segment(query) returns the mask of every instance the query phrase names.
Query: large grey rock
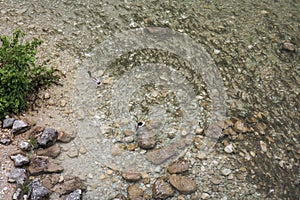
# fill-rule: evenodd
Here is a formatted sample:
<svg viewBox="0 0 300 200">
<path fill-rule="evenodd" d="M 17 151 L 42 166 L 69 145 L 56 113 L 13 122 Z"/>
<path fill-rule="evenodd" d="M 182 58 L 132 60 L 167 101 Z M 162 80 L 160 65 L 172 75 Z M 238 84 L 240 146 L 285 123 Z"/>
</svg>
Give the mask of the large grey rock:
<svg viewBox="0 0 300 200">
<path fill-rule="evenodd" d="M 45 128 L 42 133 L 40 137 L 38 139 L 38 144 L 43 147 L 48 147 L 52 145 L 56 142 L 58 136 L 58 132 L 55 129 L 51 128 Z"/>
<path fill-rule="evenodd" d="M 15 120 L 12 127 L 12 132 L 15 134 L 17 134 L 25 132 L 30 129 L 30 127 L 27 123 L 22 120 Z"/>
<path fill-rule="evenodd" d="M 12 127 L 15 120 L 14 118 L 7 118 L 3 120 L 3 122 L 2 127 L 5 128 L 11 128 Z"/>
<path fill-rule="evenodd" d="M 28 192 L 29 198 L 31 200 L 38 200 L 47 199 L 47 198 L 49 195 L 49 190 L 45 187 L 37 180 L 33 181 L 29 184 L 29 194 Z"/>
<path fill-rule="evenodd" d="M 68 195 L 66 196 L 65 200 L 80 200 L 81 198 L 82 190 L 80 189 L 78 189 Z"/>
<path fill-rule="evenodd" d="M 13 155 L 9 157 L 14 161 L 14 165 L 17 167 L 20 167 L 24 165 L 29 164 L 29 162 L 30 162 L 28 157 L 24 156 L 21 154 L 16 154 L 18 155 Z"/>
<path fill-rule="evenodd" d="M 26 170 L 21 168 L 13 168 L 11 171 L 11 172 L 9 176 L 8 182 L 15 183 L 15 181 L 18 185 L 22 185 L 27 177 L 26 174 Z"/>
</svg>

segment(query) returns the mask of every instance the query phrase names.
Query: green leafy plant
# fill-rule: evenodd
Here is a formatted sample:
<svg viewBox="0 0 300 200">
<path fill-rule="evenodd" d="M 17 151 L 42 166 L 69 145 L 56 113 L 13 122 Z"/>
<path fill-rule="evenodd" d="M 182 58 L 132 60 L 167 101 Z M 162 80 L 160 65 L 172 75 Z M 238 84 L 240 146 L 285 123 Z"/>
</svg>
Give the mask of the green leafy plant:
<svg viewBox="0 0 300 200">
<path fill-rule="evenodd" d="M 38 147 L 37 139 L 31 136 L 29 138 L 29 143 L 31 146 L 31 148 L 32 150 Z"/>
<path fill-rule="evenodd" d="M 53 68 L 49 69 L 45 66 L 37 66 L 35 62 L 36 60 L 37 49 L 42 43 L 42 41 L 38 39 L 33 39 L 32 41 L 22 42 L 25 34 L 22 30 L 16 30 L 13 34 L 13 36 L 6 36 L 4 35 L 0 36 L 0 118 L 1 118 L 10 113 L 17 113 L 27 108 L 30 95 L 36 94 L 39 89 L 52 83 L 57 83 L 60 76 L 54 73 L 59 70 Z"/>
</svg>

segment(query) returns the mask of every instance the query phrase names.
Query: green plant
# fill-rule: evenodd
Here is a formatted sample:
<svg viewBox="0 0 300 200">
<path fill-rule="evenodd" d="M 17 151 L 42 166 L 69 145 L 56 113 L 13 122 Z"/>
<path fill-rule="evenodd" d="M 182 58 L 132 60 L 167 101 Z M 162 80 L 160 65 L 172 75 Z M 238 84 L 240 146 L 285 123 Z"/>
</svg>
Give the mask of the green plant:
<svg viewBox="0 0 300 200">
<path fill-rule="evenodd" d="M 52 83 L 57 83 L 59 79 L 59 75 L 55 75 L 56 69 L 53 68 L 49 69 L 45 66 L 37 66 L 35 63 L 35 58 L 37 53 L 37 49 L 42 43 L 42 41 L 36 38 L 31 41 L 21 42 L 25 35 L 25 33 L 20 30 L 16 30 L 13 34 L 13 36 L 6 36 L 4 35 L 0 36 L 0 118 L 1 118 L 10 113 L 17 113 L 27 108 L 30 95 L 36 94 L 39 89 Z"/>
<path fill-rule="evenodd" d="M 32 150 L 38 147 L 37 139 L 31 136 L 29 138 L 29 143 L 31 146 L 31 148 Z"/>
</svg>

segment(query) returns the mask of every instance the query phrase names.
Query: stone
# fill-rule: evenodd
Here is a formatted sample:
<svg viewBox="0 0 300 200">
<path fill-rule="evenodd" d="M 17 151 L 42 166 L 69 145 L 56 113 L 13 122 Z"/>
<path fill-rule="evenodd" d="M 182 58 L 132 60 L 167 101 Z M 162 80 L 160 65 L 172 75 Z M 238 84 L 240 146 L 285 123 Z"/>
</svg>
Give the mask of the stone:
<svg viewBox="0 0 300 200">
<path fill-rule="evenodd" d="M 60 101 L 60 106 L 63 107 L 65 107 L 67 103 L 67 101 L 63 99 Z"/>
<path fill-rule="evenodd" d="M 82 154 L 86 154 L 87 153 L 87 149 L 84 147 L 80 147 L 79 149 L 79 153 Z"/>
<path fill-rule="evenodd" d="M 221 180 L 220 179 L 216 177 L 213 177 L 209 180 L 215 185 L 219 185 L 221 182 Z"/>
<path fill-rule="evenodd" d="M 224 176 L 229 176 L 227 175 L 231 174 L 232 170 L 230 169 L 224 168 L 226 169 L 224 169 L 221 171 Z"/>
<path fill-rule="evenodd" d="M 22 120 L 15 120 L 12 127 L 12 132 L 15 134 L 17 134 L 25 132 L 30 129 L 30 127 L 27 123 Z"/>
<path fill-rule="evenodd" d="M 209 199 L 210 197 L 210 195 L 209 194 L 204 192 L 204 193 L 201 194 L 201 199 Z"/>
<path fill-rule="evenodd" d="M 13 155 L 9 157 L 14 161 L 14 165 L 17 167 L 23 167 L 21 166 L 25 165 L 29 164 L 30 160 L 29 162 L 29 158 L 21 154 L 16 154 L 18 155 Z"/>
<path fill-rule="evenodd" d="M 134 185 L 129 185 L 127 188 L 127 190 L 128 198 L 134 200 L 143 200 L 144 191 L 140 188 Z"/>
<path fill-rule="evenodd" d="M 245 125 L 241 120 L 240 120 L 236 121 L 236 123 L 234 124 L 234 128 L 237 132 L 244 133 L 248 131 L 248 129 Z"/>
<path fill-rule="evenodd" d="M 11 139 L 7 138 L 2 138 L 4 139 L 0 139 L 0 143 L 3 145 L 8 145 L 13 141 Z"/>
<path fill-rule="evenodd" d="M 287 51 L 294 52 L 296 49 L 295 45 L 291 43 L 287 42 L 285 42 L 284 44 L 283 42 L 282 49 Z"/>
<path fill-rule="evenodd" d="M 178 173 L 182 173 L 188 171 L 189 167 L 189 163 L 188 162 L 183 160 L 178 160 L 180 161 L 176 161 L 172 163 L 168 166 L 167 171 L 172 174 Z"/>
<path fill-rule="evenodd" d="M 156 138 L 155 134 L 151 133 L 150 130 L 145 130 L 144 128 L 143 132 L 139 132 L 137 138 L 138 146 L 143 149 L 151 149 L 155 147 L 156 143 Z"/>
<path fill-rule="evenodd" d="M 65 180 L 63 182 L 56 184 L 52 190 L 57 193 L 62 194 L 68 194 L 76 190 L 81 189 L 82 191 L 86 190 L 86 186 L 84 184 L 82 180 L 77 177 L 65 177 Z"/>
<path fill-rule="evenodd" d="M 53 158 L 59 157 L 57 156 L 61 153 L 61 149 L 59 145 L 58 144 L 54 144 L 54 145 L 49 147 L 45 149 L 40 149 L 36 150 L 36 154 L 40 156 L 47 156 Z"/>
<path fill-rule="evenodd" d="M 29 151 L 31 148 L 31 146 L 29 142 L 23 141 L 19 144 L 19 148 L 25 151 Z"/>
<path fill-rule="evenodd" d="M 32 200 L 40 200 L 45 199 L 49 197 L 49 190 L 41 184 L 38 180 L 36 180 L 32 181 L 29 185 L 29 193 L 28 191 L 29 199 Z"/>
<path fill-rule="evenodd" d="M 14 118 L 7 118 L 3 120 L 2 127 L 5 128 L 12 128 L 13 124 L 15 120 Z"/>
<path fill-rule="evenodd" d="M 9 176 L 8 182 L 13 183 L 17 183 L 18 185 L 22 185 L 27 177 L 26 174 L 26 170 L 21 168 L 13 168 L 10 173 Z"/>
<path fill-rule="evenodd" d="M 174 191 L 170 185 L 165 181 L 163 177 L 158 177 L 160 178 L 157 178 L 152 187 L 152 195 L 153 199 L 166 199 L 174 195 Z"/>
<path fill-rule="evenodd" d="M 23 192 L 21 188 L 17 188 L 13 195 L 12 199 L 15 200 L 23 200 Z"/>
<path fill-rule="evenodd" d="M 45 128 L 42 133 L 38 139 L 38 142 L 39 146 L 44 147 L 48 147 L 54 144 L 56 141 L 58 137 L 58 133 L 55 129 L 51 128 Z"/>
<path fill-rule="evenodd" d="M 79 153 L 76 147 L 74 147 L 74 146 L 70 148 L 67 153 L 68 157 L 73 158 L 78 157 Z"/>
<path fill-rule="evenodd" d="M 67 143 L 73 140 L 75 137 L 74 135 L 66 133 L 67 132 L 59 131 L 58 134 L 57 141 L 65 143 Z"/>
<path fill-rule="evenodd" d="M 233 144 L 230 144 L 228 145 L 224 148 L 224 151 L 227 153 L 233 153 L 234 151 L 234 149 Z"/>
<path fill-rule="evenodd" d="M 123 172 L 121 175 L 125 180 L 134 182 L 140 180 L 142 178 L 141 173 L 137 172 L 129 171 L 131 172 Z"/>
<path fill-rule="evenodd" d="M 184 194 L 190 194 L 196 191 L 197 187 L 196 182 L 192 179 L 185 176 L 180 175 L 176 175 L 174 174 L 169 177 L 170 184 L 174 187 L 180 192 Z"/>
<path fill-rule="evenodd" d="M 43 173 L 59 173 L 63 171 L 63 167 L 62 167 L 54 160 L 50 159 L 47 157 L 38 156 L 34 158 L 33 158 L 28 168 L 27 169 L 30 174 L 30 175 L 34 176 L 39 175 Z"/>
<path fill-rule="evenodd" d="M 82 191 L 81 189 L 78 189 L 74 191 L 73 192 L 66 196 L 65 200 L 80 200 L 81 199 Z"/>
<path fill-rule="evenodd" d="M 267 152 L 267 144 L 265 142 L 261 141 L 260 142 L 261 149 L 263 152 Z"/>
<path fill-rule="evenodd" d="M 50 97 L 51 97 L 49 93 L 45 93 L 44 95 L 44 99 L 50 99 Z"/>
</svg>

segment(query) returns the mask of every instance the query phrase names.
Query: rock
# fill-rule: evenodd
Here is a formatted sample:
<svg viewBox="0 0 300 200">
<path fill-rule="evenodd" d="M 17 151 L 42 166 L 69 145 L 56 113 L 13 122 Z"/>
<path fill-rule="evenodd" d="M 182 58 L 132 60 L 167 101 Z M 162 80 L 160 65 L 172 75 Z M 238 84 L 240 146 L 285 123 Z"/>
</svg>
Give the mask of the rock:
<svg viewBox="0 0 300 200">
<path fill-rule="evenodd" d="M 23 192 L 21 188 L 17 188 L 13 195 L 12 199 L 15 200 L 23 200 Z"/>
<path fill-rule="evenodd" d="M 209 199 L 210 197 L 210 195 L 209 194 L 204 192 L 204 193 L 201 194 L 201 199 Z"/>
<path fill-rule="evenodd" d="M 228 145 L 224 148 L 224 151 L 227 153 L 233 153 L 234 151 L 234 149 L 233 144 L 230 144 Z"/>
<path fill-rule="evenodd" d="M 231 174 L 232 170 L 230 169 L 226 169 L 228 168 L 224 169 L 221 171 L 224 176 L 229 176 L 227 175 Z"/>
<path fill-rule="evenodd" d="M 263 152 L 267 152 L 267 144 L 265 142 L 261 141 L 260 142 L 261 149 Z"/>
<path fill-rule="evenodd" d="M 30 129 L 30 126 L 22 120 L 15 120 L 12 127 L 12 132 L 15 134 L 17 134 L 25 132 Z"/>
<path fill-rule="evenodd" d="M 86 148 L 82 146 L 82 147 L 79 148 L 79 153 L 82 154 L 86 154 L 87 153 L 87 149 Z"/>
<path fill-rule="evenodd" d="M 38 139 L 38 144 L 42 147 L 48 147 L 54 144 L 56 141 L 58 137 L 58 133 L 55 129 L 51 128 L 45 128 L 42 133 L 40 137 Z"/>
<path fill-rule="evenodd" d="M 241 120 L 240 120 L 236 121 L 236 123 L 234 124 L 234 128 L 237 132 L 244 133 L 248 131 L 248 129 L 245 125 Z"/>
<path fill-rule="evenodd" d="M 149 130 L 146 130 L 146 127 L 141 133 L 139 130 L 137 138 L 138 146 L 143 149 L 151 149 L 155 147 L 156 143 L 156 135 Z"/>
<path fill-rule="evenodd" d="M 68 157 L 73 158 L 78 157 L 79 153 L 76 147 L 74 147 L 74 146 L 70 148 L 67 153 Z"/>
<path fill-rule="evenodd" d="M 62 131 L 59 131 L 58 134 L 57 141 L 65 143 L 67 143 L 74 139 L 76 137 L 73 135 L 69 134 Z"/>
<path fill-rule="evenodd" d="M 66 200 L 80 200 L 81 198 L 82 190 L 80 189 L 78 189 L 68 195 L 67 196 L 65 199 Z"/>
<path fill-rule="evenodd" d="M 140 180 L 142 178 L 141 173 L 137 172 L 125 172 L 120 175 L 125 179 L 125 180 L 134 182 Z"/>
<path fill-rule="evenodd" d="M 294 52 L 296 49 L 295 45 L 291 43 L 287 42 L 285 42 L 284 44 L 283 42 L 282 49 L 287 51 Z"/>
<path fill-rule="evenodd" d="M 59 173 L 63 171 L 63 167 L 62 167 L 54 160 L 50 159 L 47 157 L 43 157 L 39 156 L 32 159 L 31 163 L 27 169 L 30 174 L 30 175 L 34 176 L 39 175 L 43 173 Z"/>
<path fill-rule="evenodd" d="M 113 200 L 127 200 L 127 198 L 122 194 L 118 194 L 117 196 L 112 199 Z"/>
<path fill-rule="evenodd" d="M 29 151 L 31 148 L 31 146 L 29 142 L 23 141 L 19 144 L 20 149 L 24 150 L 25 151 Z"/>
<path fill-rule="evenodd" d="M 130 200 L 143 200 L 143 196 L 144 192 L 142 189 L 134 185 L 130 185 L 127 187 L 127 191 L 128 197 Z"/>
<path fill-rule="evenodd" d="M 189 167 L 189 163 L 188 162 L 183 160 L 178 160 L 180 161 L 176 161 L 172 163 L 168 166 L 167 171 L 172 174 L 178 173 L 182 173 L 188 171 Z"/>
<path fill-rule="evenodd" d="M 47 156 L 52 158 L 56 158 L 61 152 L 61 149 L 59 145 L 58 144 L 54 144 L 54 145 L 49 147 L 45 149 L 38 149 L 36 152 L 37 155 L 42 156 Z"/>
<path fill-rule="evenodd" d="M 41 200 L 47 198 L 48 198 L 49 194 L 49 190 L 42 185 L 38 180 L 34 180 L 36 181 L 32 181 L 29 185 L 29 193 L 28 191 L 29 199 L 32 200 Z"/>
<path fill-rule="evenodd" d="M 3 122 L 2 127 L 5 128 L 11 128 L 12 127 L 15 120 L 14 118 L 7 118 L 3 120 Z"/>
<path fill-rule="evenodd" d="M 0 143 L 4 145 L 9 145 L 12 141 L 12 140 L 8 138 L 4 138 L 0 140 Z"/>
<path fill-rule="evenodd" d="M 213 184 L 216 185 L 218 185 L 222 182 L 221 181 L 220 179 L 216 177 L 213 177 L 210 179 Z"/>
<path fill-rule="evenodd" d="M 84 190 L 86 190 L 86 186 L 84 184 L 82 180 L 81 180 L 77 177 L 66 177 L 64 181 L 60 183 L 56 184 L 52 190 L 57 193 L 60 194 L 68 194 L 74 191 L 79 189 Z"/>
<path fill-rule="evenodd" d="M 184 194 L 189 194 L 195 192 L 197 188 L 197 186 L 194 180 L 185 176 L 179 175 L 171 175 L 169 178 L 170 184 L 174 187 L 180 192 Z"/>
<path fill-rule="evenodd" d="M 29 158 L 21 154 L 16 154 L 18 155 L 13 155 L 9 157 L 14 161 L 14 165 L 17 167 L 22 167 L 24 165 L 29 164 L 30 160 L 29 162 Z"/>
<path fill-rule="evenodd" d="M 63 99 L 60 101 L 60 106 L 63 107 L 65 107 L 67 103 L 67 101 Z"/>
<path fill-rule="evenodd" d="M 27 177 L 26 174 L 26 170 L 21 168 L 13 168 L 10 173 L 9 177 L 8 182 L 12 183 L 16 183 L 15 182 L 19 185 L 19 184 L 22 185 Z"/>
<path fill-rule="evenodd" d="M 50 99 L 50 97 L 51 97 L 49 93 L 45 93 L 44 95 L 44 99 Z"/>
<path fill-rule="evenodd" d="M 153 199 L 165 199 L 174 195 L 174 191 L 170 185 L 165 181 L 163 177 L 159 177 L 154 183 L 152 187 L 152 195 Z"/>
</svg>

